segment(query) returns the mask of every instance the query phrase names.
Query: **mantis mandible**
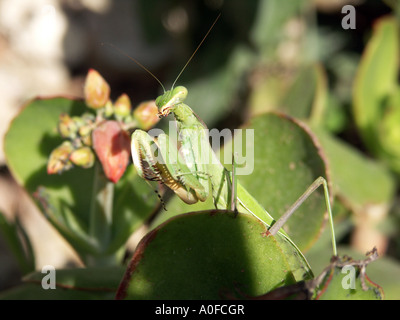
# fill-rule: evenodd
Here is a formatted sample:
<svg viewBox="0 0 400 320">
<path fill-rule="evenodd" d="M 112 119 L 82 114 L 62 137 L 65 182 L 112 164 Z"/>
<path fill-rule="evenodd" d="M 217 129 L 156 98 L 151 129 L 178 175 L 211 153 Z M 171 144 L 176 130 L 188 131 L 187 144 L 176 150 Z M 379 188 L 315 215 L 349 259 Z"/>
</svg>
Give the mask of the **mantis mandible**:
<svg viewBox="0 0 400 320">
<path fill-rule="evenodd" d="M 322 177 L 317 178 L 311 185 L 287 211 L 276 221 L 250 194 L 231 173 L 220 163 L 219 159 L 210 146 L 207 128 L 202 121 L 185 102 L 189 90 L 182 86 L 173 87 L 176 82 L 219 18 L 219 15 L 205 36 L 179 74 L 172 86 L 171 90 L 166 91 L 160 81 L 149 71 L 145 68 L 163 87 L 164 93 L 156 99 L 156 104 L 159 109 L 158 117 L 167 117 L 171 112 L 174 116 L 179 137 L 179 148 L 173 144 L 167 135 L 161 134 L 156 138 L 151 137 L 148 133 L 141 130 L 134 131 L 132 135 L 131 148 L 133 163 L 139 175 L 146 180 L 153 180 L 161 182 L 174 191 L 184 202 L 190 204 L 206 200 L 210 193 L 210 186 L 215 208 L 225 210 L 236 210 L 240 213 L 250 213 L 269 227 L 269 233 L 274 236 L 280 235 L 287 239 L 296 249 L 302 255 L 300 251 L 282 228 L 284 224 L 296 210 L 321 184 L 324 189 L 325 200 L 330 220 L 332 239 L 333 254 L 337 255 L 329 193 L 326 180 Z M 239 207 L 231 208 L 236 201 Z"/>
</svg>

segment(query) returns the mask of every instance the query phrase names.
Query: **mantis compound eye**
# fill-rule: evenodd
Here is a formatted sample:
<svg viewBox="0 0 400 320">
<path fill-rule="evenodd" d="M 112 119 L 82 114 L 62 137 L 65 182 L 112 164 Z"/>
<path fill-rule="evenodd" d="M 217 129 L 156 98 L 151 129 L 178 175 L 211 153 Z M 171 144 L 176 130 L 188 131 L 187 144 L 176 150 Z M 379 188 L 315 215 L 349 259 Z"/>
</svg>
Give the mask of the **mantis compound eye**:
<svg viewBox="0 0 400 320">
<path fill-rule="evenodd" d="M 173 95 L 177 101 L 178 102 L 182 102 L 186 99 L 188 92 L 186 88 L 182 86 L 179 86 L 175 88 L 173 92 Z"/>
<path fill-rule="evenodd" d="M 160 107 L 160 105 L 162 102 L 162 96 L 160 96 L 156 98 L 155 103 L 157 107 Z"/>
</svg>

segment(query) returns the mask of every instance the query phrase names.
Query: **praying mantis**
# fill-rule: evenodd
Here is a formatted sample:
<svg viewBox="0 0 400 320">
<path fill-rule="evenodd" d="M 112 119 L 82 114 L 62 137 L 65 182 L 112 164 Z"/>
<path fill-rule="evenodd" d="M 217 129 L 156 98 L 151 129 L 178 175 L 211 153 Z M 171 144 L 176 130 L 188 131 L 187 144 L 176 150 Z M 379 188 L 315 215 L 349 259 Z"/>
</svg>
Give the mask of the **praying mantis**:
<svg viewBox="0 0 400 320">
<path fill-rule="evenodd" d="M 140 64 L 147 71 L 160 83 L 165 92 L 156 99 L 156 104 L 159 109 L 158 114 L 160 118 L 173 114 L 176 124 L 178 136 L 178 146 L 164 133 L 155 138 L 141 130 L 133 131 L 131 138 L 131 150 L 133 163 L 139 176 L 150 181 L 158 181 L 173 190 L 177 196 L 187 204 L 193 204 L 199 201 L 204 201 L 212 194 L 214 204 L 217 209 L 234 211 L 240 214 L 245 213 L 252 214 L 269 228 L 269 236 L 282 237 L 294 247 L 299 254 L 306 261 L 303 255 L 288 235 L 282 228 L 284 224 L 296 210 L 318 187 L 323 186 L 326 206 L 329 215 L 333 253 L 336 257 L 337 254 L 328 186 L 326 180 L 322 177 L 317 178 L 310 186 L 279 219 L 275 220 L 241 184 L 235 175 L 230 172 L 223 166 L 210 146 L 207 128 L 203 122 L 185 102 L 189 91 L 183 86 L 174 87 L 177 80 L 205 39 L 220 16 L 218 16 L 204 38 L 191 56 L 174 82 L 171 89 L 166 91 L 161 82 L 149 71 Z"/>
<path fill-rule="evenodd" d="M 133 131 L 131 139 L 131 150 L 133 162 L 139 176 L 147 180 L 159 181 L 174 191 L 185 203 L 193 204 L 199 201 L 204 201 L 208 198 L 210 191 L 210 184 L 215 207 L 219 209 L 251 213 L 265 224 L 272 227 L 268 230 L 271 235 L 281 234 L 288 238 L 287 234 L 281 229 L 284 224 L 296 210 L 319 186 L 323 185 L 326 205 L 330 219 L 331 226 L 333 226 L 329 192 L 326 180 L 322 177 L 317 178 L 289 209 L 276 222 L 272 217 L 250 194 L 240 183 L 236 178 L 235 184 L 231 183 L 235 177 L 222 165 L 210 145 L 208 140 L 207 127 L 195 114 L 190 107 L 183 103 L 187 95 L 187 88 L 179 86 L 174 89 L 167 91 L 156 99 L 156 104 L 159 108 L 159 117 L 165 117 L 173 112 L 181 142 L 179 150 L 175 146 L 171 147 L 169 137 L 165 134 L 161 134 L 156 138 L 151 137 L 147 132 L 140 130 Z M 233 208 L 231 198 L 236 199 L 240 208 Z M 336 247 L 334 237 L 332 243 L 336 256 Z M 153 156 L 158 153 L 157 157 Z"/>
</svg>

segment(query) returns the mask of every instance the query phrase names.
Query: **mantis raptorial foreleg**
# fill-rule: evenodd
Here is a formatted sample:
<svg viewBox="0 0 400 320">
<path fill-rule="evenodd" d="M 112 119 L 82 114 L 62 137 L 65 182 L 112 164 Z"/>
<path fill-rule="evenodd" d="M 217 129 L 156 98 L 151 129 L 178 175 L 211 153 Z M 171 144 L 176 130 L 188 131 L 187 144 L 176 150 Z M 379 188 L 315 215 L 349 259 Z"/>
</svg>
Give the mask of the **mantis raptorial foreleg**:
<svg viewBox="0 0 400 320">
<path fill-rule="evenodd" d="M 147 133 L 141 130 L 137 130 L 132 134 L 131 147 L 132 159 L 139 176 L 147 180 L 158 181 L 164 184 L 174 191 L 185 203 L 192 204 L 198 201 L 205 201 L 208 196 L 203 187 L 181 159 L 178 153 L 171 151 L 170 145 L 170 141 L 167 135 L 163 134 L 156 139 L 152 137 Z"/>
</svg>

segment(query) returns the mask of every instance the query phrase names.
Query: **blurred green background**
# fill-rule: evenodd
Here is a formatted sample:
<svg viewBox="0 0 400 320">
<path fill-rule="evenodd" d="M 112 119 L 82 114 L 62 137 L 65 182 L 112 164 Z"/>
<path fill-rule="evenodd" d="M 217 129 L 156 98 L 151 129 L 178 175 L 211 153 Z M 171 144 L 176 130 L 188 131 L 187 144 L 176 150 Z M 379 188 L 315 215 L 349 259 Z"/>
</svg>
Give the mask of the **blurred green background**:
<svg viewBox="0 0 400 320">
<path fill-rule="evenodd" d="M 167 0 L 69 1 L 43 1 L 34 5 L 24 1 L 0 1 L 0 65 L 5 65 L 0 74 L 15 90 L 7 90 L 5 108 L 13 115 L 26 99 L 39 95 L 53 94 L 82 96 L 83 81 L 89 67 L 98 70 L 111 85 L 113 100 L 125 91 L 136 105 L 142 101 L 156 98 L 162 91 L 158 83 L 145 71 L 115 49 L 102 43 L 111 43 L 142 63 L 169 88 L 220 12 L 220 19 L 177 82 L 187 87 L 189 92 L 187 102 L 210 128 L 237 128 L 246 123 L 252 115 L 274 110 L 286 113 L 305 122 L 318 137 L 329 163 L 335 200 L 335 220 L 342 253 L 362 254 L 376 245 L 382 258 L 368 268 L 370 277 L 384 288 L 387 298 L 400 299 L 400 212 L 399 208 L 400 140 L 399 39 L 400 1 L 358 0 L 351 1 L 307 0 L 284 1 L 274 0 L 214 0 L 192 1 Z M 329 241 L 324 233 L 320 246 L 316 245 L 307 255 L 313 266 L 313 255 L 330 254 Z M 344 5 L 352 5 L 355 11 L 355 29 L 344 29 L 341 23 L 349 12 L 341 13 Z M 29 215 L 26 210 L 10 205 L 0 209 L 9 215 Z M 9 22 L 17 4 L 32 15 Z M 9 278 L 8 274 L 16 274 L 12 263 L 1 272 L 0 280 Z M 3 160 L 1 173 L 2 179 L 12 179 Z M 5 246 L 1 258 L 12 260 Z M 58 263 L 62 265 L 70 263 L 72 258 L 60 259 Z M 0 289 L 14 284 L 3 280 Z M 46 260 L 47 250 L 37 265 Z"/>
</svg>

